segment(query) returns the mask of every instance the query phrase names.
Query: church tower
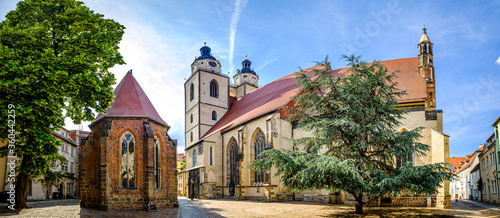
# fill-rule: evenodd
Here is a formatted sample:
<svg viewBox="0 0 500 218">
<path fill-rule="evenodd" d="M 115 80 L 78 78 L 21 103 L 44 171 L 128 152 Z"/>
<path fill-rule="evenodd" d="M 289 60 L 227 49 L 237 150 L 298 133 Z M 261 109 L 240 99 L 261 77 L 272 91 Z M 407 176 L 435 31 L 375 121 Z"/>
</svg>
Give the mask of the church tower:
<svg viewBox="0 0 500 218">
<path fill-rule="evenodd" d="M 251 92 L 252 92 L 258 88 L 258 85 L 259 77 L 251 68 L 252 61 L 248 60 L 246 55 L 245 54 L 245 59 L 242 63 L 242 68 L 241 70 L 237 69 L 237 74 L 232 78 L 234 79 L 235 97 L 238 99 L 247 94 Z"/>
<path fill-rule="evenodd" d="M 184 85 L 185 89 L 185 144 L 187 148 L 196 143 L 227 111 L 229 107 L 229 77 L 221 73 L 221 64 L 211 53 L 211 49 L 205 44 L 200 50 L 201 56 L 195 58 L 191 66 L 191 74 Z"/>
<path fill-rule="evenodd" d="M 419 42 L 418 47 L 419 52 L 418 57 L 419 62 L 418 73 L 424 77 L 426 81 L 426 90 L 427 96 L 425 102 L 425 106 L 426 110 L 435 110 L 436 106 L 435 85 L 435 80 L 433 62 L 433 45 L 430 40 L 426 32 L 426 28 L 423 29 L 423 34 Z"/>
</svg>

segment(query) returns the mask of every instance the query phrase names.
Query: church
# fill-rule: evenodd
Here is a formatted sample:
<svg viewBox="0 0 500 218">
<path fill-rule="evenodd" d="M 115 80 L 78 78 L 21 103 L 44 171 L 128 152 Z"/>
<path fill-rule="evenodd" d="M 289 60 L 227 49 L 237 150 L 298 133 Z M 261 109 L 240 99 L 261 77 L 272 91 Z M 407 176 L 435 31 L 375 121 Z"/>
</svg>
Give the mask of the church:
<svg viewBox="0 0 500 218">
<path fill-rule="evenodd" d="M 191 65 L 191 73 L 185 84 L 185 149 L 186 167 L 178 176 L 184 178 L 179 186 L 185 187 L 181 193 L 194 198 L 212 198 L 227 197 L 237 199 L 253 199 L 267 201 L 275 201 L 298 200 L 337 203 L 347 203 L 353 200 L 352 196 L 343 192 L 331 193 L 327 190 L 311 190 L 294 193 L 284 186 L 278 177 L 274 177 L 275 169 L 268 173 L 257 172 L 247 166 L 256 159 L 263 150 L 277 148 L 291 149 L 290 139 L 302 137 L 308 134 L 286 119 L 287 115 L 282 107 L 292 105 L 292 98 L 298 94 L 299 85 L 295 84 L 295 74 L 293 73 L 261 87 L 258 86 L 259 76 L 251 67 L 252 62 L 246 58 L 242 63 L 242 67 L 233 77 L 233 85 L 228 76 L 221 73 L 221 64 L 211 53 L 211 49 L 205 45 L 200 50 L 201 54 Z M 389 72 L 400 70 L 396 79 L 399 89 L 407 94 L 398 99 L 400 109 L 409 111 L 398 130 L 402 132 L 424 126 L 419 141 L 432 147 L 425 156 L 411 159 L 415 165 L 449 162 L 449 136 L 443 133 L 442 111 L 436 109 L 435 81 L 433 62 L 433 45 L 424 28 L 418 47 L 418 57 L 381 61 L 387 68 Z M 408 195 L 392 197 L 391 206 L 426 206 L 429 198 L 433 207 L 450 208 L 449 182 L 445 182 L 439 190 L 439 194 L 431 196 L 418 196 Z M 335 75 L 342 74 L 347 68 L 334 70 Z M 314 66 L 305 70 L 321 69 L 322 66 Z"/>
<path fill-rule="evenodd" d="M 79 185 L 81 202 L 81 207 L 94 208 L 102 210 L 117 209 L 125 209 L 155 211 L 157 207 L 173 207 L 178 205 L 177 199 L 176 160 L 177 141 L 170 138 L 167 131 L 171 128 L 159 115 L 151 102 L 139 84 L 135 79 L 131 69 L 117 86 L 114 92 L 115 97 L 110 107 L 105 114 L 99 114 L 94 122 L 89 125 L 91 131 L 88 137 L 81 142 L 79 174 L 80 178 Z"/>
</svg>

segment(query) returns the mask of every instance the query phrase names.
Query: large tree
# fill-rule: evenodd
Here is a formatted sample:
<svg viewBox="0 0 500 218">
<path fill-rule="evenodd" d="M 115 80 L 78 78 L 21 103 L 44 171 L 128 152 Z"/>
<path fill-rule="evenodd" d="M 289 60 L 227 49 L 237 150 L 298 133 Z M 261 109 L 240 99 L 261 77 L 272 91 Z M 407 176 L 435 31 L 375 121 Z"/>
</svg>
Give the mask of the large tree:
<svg viewBox="0 0 500 218">
<path fill-rule="evenodd" d="M 19 164 L 15 190 L 16 194 L 16 208 L 27 208 L 26 201 L 28 182 L 30 178 L 41 177 L 57 158 L 59 142 L 50 134 L 63 126 L 65 117 L 71 117 L 75 123 L 94 119 L 94 112 L 104 112 L 111 102 L 113 97 L 111 85 L 115 84 L 114 75 L 107 70 L 117 64 L 125 64 L 118 50 L 125 28 L 116 22 L 92 11 L 81 2 L 73 0 L 25 0 L 18 3 L 16 9 L 8 13 L 5 20 L 0 23 L 0 109 L 0 138 L 7 138 L 10 128 L 16 131 L 15 151 L 23 157 Z M 8 115 L 15 115 L 15 125 L 8 126 L 9 119 Z M 5 147 L 1 150 L 4 157 L 7 153 Z"/>
<path fill-rule="evenodd" d="M 348 62 L 349 70 L 341 76 L 334 77 L 327 58 L 323 63 L 324 70 L 314 70 L 310 75 L 302 71 L 297 74 L 297 82 L 300 86 L 299 95 L 294 98 L 295 107 L 287 107 L 291 122 L 297 122 L 298 127 L 310 133 L 310 136 L 291 140 L 294 150 L 272 149 L 263 152 L 263 159 L 253 162 L 250 166 L 263 170 L 268 170 L 274 166 L 283 183 L 294 191 L 313 189 L 343 190 L 353 195 L 356 200 L 356 213 L 363 213 L 363 196 L 380 197 L 386 194 L 396 195 L 406 191 L 418 194 L 435 194 L 445 181 L 452 177 L 447 166 L 443 163 L 429 164 L 416 167 L 411 160 L 412 156 L 417 158 L 426 154 L 430 150 L 429 146 L 418 142 L 420 128 L 401 133 L 396 130 L 408 112 L 398 108 L 397 98 L 404 94 L 397 89 L 394 80 L 398 72 L 388 72 L 387 68 L 378 62 L 368 64 L 353 56 L 343 56 Z"/>
</svg>

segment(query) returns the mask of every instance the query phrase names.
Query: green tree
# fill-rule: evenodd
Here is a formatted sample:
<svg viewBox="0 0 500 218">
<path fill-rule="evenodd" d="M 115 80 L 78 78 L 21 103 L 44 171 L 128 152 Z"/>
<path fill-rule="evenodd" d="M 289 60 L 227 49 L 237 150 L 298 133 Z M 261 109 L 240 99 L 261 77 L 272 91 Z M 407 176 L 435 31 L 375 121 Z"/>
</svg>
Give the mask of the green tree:
<svg viewBox="0 0 500 218">
<path fill-rule="evenodd" d="M 447 166 L 443 163 L 414 166 L 410 158 L 425 155 L 430 146 L 415 141 L 420 137 L 420 128 L 409 131 L 403 134 L 396 131 L 407 112 L 398 108 L 397 98 L 403 95 L 396 87 L 394 80 L 398 72 L 387 73 L 387 68 L 378 62 L 367 64 L 353 56 L 343 56 L 348 62 L 349 70 L 342 76 L 334 76 L 327 58 L 321 63 L 325 69 L 315 70 L 308 76 L 303 70 L 297 74 L 297 82 L 300 86 L 299 95 L 294 98 L 295 106 L 286 108 L 292 122 L 297 122 L 298 127 L 310 133 L 309 137 L 292 139 L 292 150 L 278 149 L 270 149 L 263 152 L 263 159 L 254 162 L 249 166 L 261 170 L 268 170 L 272 167 L 277 168 L 276 176 L 280 176 L 283 183 L 294 191 L 313 189 L 345 190 L 356 198 L 356 213 L 363 214 L 363 196 L 380 197 L 385 194 L 397 195 L 404 191 L 420 194 L 436 194 L 444 181 L 453 178 Z"/>
<path fill-rule="evenodd" d="M 7 104 L 13 106 L 15 110 L 16 152 L 22 155 L 22 161 L 18 167 L 18 174 L 16 184 L 16 208 L 26 208 L 27 185 L 29 178 L 40 178 L 51 167 L 50 163 L 56 160 L 59 142 L 50 134 L 64 125 L 64 117 L 71 117 L 76 124 L 94 119 L 94 112 L 104 112 L 109 106 L 113 97 L 111 85 L 115 84 L 114 75 L 107 70 L 117 64 L 124 64 L 123 58 L 118 51 L 125 27 L 116 22 L 92 11 L 81 2 L 73 0 L 25 0 L 18 3 L 16 9 L 8 13 L 5 20 L 0 23 L 0 99 L 0 138 L 7 138 L 9 122 Z M 3 147 L 1 154 L 5 156 L 8 151 Z"/>
</svg>

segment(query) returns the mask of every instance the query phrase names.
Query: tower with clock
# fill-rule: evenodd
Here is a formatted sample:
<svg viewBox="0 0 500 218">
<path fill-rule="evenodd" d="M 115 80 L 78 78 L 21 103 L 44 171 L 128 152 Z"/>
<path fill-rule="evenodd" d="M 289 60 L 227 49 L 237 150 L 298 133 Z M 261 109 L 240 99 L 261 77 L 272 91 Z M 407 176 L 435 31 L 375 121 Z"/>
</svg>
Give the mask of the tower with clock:
<svg viewBox="0 0 500 218">
<path fill-rule="evenodd" d="M 229 107 L 229 88 L 230 84 L 228 75 L 221 74 L 221 64 L 211 53 L 211 49 L 205 44 L 200 50 L 201 55 L 195 59 L 191 66 L 191 75 L 184 84 L 185 90 L 185 136 L 186 148 L 196 143 L 227 111 Z"/>
</svg>

